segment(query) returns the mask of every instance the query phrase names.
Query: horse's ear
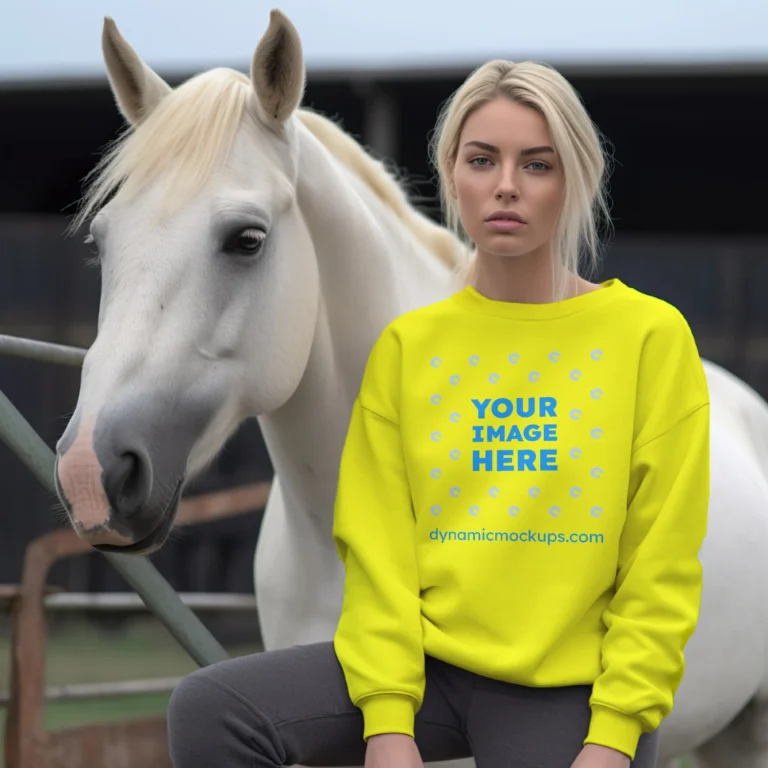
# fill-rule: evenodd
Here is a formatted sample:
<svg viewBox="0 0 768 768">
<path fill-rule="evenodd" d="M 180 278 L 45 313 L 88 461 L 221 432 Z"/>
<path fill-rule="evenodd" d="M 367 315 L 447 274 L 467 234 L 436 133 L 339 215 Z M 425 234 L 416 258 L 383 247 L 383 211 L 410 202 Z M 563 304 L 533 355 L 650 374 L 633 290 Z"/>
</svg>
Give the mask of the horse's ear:
<svg viewBox="0 0 768 768">
<path fill-rule="evenodd" d="M 251 66 L 251 80 L 257 96 L 260 108 L 268 119 L 280 125 L 284 124 L 301 102 L 305 85 L 305 70 L 301 40 L 294 26 L 283 13 L 276 9 L 271 11 L 269 27 L 256 47 Z"/>
<path fill-rule="evenodd" d="M 102 35 L 102 48 L 109 81 L 119 109 L 128 121 L 132 124 L 138 123 L 149 114 L 156 105 L 171 89 L 167 83 L 142 61 L 135 51 L 122 36 L 112 18 L 105 16 Z"/>
</svg>

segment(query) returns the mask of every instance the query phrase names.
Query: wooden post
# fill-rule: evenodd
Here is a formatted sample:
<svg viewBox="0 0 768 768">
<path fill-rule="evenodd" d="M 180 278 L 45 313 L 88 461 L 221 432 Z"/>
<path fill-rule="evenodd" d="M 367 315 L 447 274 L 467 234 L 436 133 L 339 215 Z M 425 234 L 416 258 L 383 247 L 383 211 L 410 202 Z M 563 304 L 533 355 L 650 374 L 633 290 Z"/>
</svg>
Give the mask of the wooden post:
<svg viewBox="0 0 768 768">
<path fill-rule="evenodd" d="M 47 739 L 44 727 L 45 649 L 47 636 L 44 609 L 44 599 L 47 594 L 61 590 L 46 586 L 47 576 L 51 566 L 57 559 L 68 554 L 68 550 L 80 551 L 85 548 L 72 531 L 62 530 L 36 539 L 27 547 L 21 584 L 11 604 L 11 619 L 12 625 L 11 654 L 10 697 L 7 714 L 5 744 L 5 768 L 46 768 Z"/>
</svg>

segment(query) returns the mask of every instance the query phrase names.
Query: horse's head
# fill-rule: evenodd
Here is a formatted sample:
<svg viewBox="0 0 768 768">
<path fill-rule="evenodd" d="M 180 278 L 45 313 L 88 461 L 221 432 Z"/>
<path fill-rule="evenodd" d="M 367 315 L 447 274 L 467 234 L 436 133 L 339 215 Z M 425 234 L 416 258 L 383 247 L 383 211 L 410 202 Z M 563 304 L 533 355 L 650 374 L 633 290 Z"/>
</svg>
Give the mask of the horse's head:
<svg viewBox="0 0 768 768">
<path fill-rule="evenodd" d="M 278 409 L 295 392 L 306 366 L 315 330 L 320 288 L 313 246 L 295 200 L 298 160 L 295 112 L 303 95 L 305 73 L 300 40 L 290 21 L 273 10 L 269 27 L 253 53 L 250 78 L 231 70 L 211 70 L 172 90 L 129 46 L 110 19 L 105 20 L 102 43 L 107 72 L 117 104 L 132 127 L 98 166 L 78 221 L 91 220 L 89 239 L 98 251 L 102 282 L 97 337 L 85 359 L 77 407 L 57 447 L 57 492 L 80 536 L 102 550 L 146 553 L 162 545 L 170 531 L 185 480 L 208 464 L 245 417 Z"/>
</svg>

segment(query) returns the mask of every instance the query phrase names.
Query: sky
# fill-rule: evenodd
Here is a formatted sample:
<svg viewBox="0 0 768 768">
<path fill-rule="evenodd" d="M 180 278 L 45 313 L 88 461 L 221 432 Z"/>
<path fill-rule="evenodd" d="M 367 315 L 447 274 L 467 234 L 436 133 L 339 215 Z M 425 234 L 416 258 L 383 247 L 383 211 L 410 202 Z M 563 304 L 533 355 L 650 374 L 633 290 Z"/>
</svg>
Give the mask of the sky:
<svg viewBox="0 0 768 768">
<path fill-rule="evenodd" d="M 308 69 L 377 69 L 476 65 L 492 57 L 545 60 L 556 66 L 652 63 L 768 63 L 768 0 L 473 0 L 280 0 L 279 8 L 293 21 L 301 36 Z M 102 78 L 104 71 L 100 45 L 101 28 L 105 14 L 113 17 L 125 38 L 152 67 L 164 74 L 188 74 L 215 66 L 232 66 L 246 71 L 257 42 L 267 26 L 272 3 L 251 0 L 0 0 L 0 81 L 67 78 Z"/>
</svg>

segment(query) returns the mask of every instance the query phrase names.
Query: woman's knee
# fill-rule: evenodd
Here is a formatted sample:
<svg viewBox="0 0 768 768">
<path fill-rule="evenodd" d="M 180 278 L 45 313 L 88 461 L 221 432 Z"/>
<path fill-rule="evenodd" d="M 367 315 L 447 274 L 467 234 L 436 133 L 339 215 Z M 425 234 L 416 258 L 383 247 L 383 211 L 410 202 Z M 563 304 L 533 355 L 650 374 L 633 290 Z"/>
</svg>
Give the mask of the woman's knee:
<svg viewBox="0 0 768 768">
<path fill-rule="evenodd" d="M 316 749 L 319 727 L 323 741 L 347 741 L 347 731 L 338 736 L 340 724 L 353 722 L 349 715 L 361 716 L 349 699 L 345 681 L 331 643 L 277 650 L 235 658 L 198 670 L 183 679 L 171 695 L 167 717 L 173 768 L 190 768 L 204 765 L 229 766 L 271 766 L 284 765 L 289 756 Z M 362 723 L 344 727 L 362 730 Z M 335 730 L 328 723 L 335 723 Z"/>
<path fill-rule="evenodd" d="M 167 717 L 169 730 L 172 735 L 178 733 L 194 735 L 211 727 L 214 720 L 210 715 L 216 711 L 220 711 L 216 705 L 221 704 L 223 693 L 219 686 L 213 683 L 207 669 L 200 669 L 190 674 L 181 680 L 172 692 L 167 709 Z"/>
<path fill-rule="evenodd" d="M 205 765 L 238 766 L 254 766 L 256 747 L 263 742 L 268 742 L 267 752 L 273 752 L 272 740 L 263 731 L 268 725 L 245 697 L 229 685 L 218 664 L 195 671 L 183 679 L 174 690 L 170 698 L 167 713 L 169 747 L 174 768 L 194 768 Z M 270 755 L 270 761 L 255 764 L 280 765 L 279 755 Z"/>
</svg>

